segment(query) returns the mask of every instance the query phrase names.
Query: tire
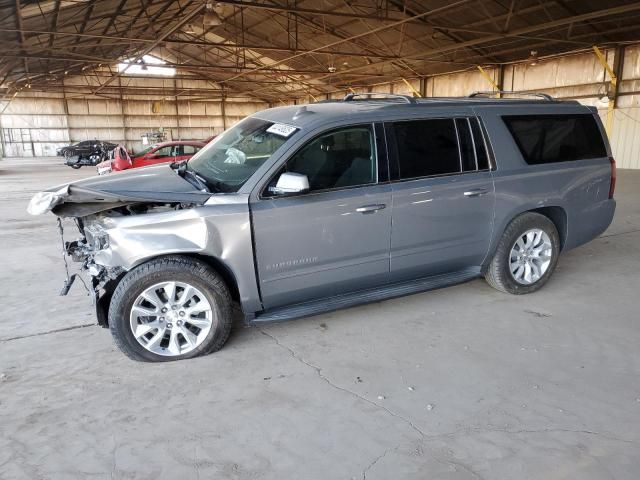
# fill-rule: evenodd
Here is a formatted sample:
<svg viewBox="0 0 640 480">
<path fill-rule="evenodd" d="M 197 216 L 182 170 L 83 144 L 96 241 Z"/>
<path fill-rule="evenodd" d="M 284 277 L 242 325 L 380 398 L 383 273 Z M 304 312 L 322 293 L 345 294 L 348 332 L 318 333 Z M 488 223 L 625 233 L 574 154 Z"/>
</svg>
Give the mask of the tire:
<svg viewBox="0 0 640 480">
<path fill-rule="evenodd" d="M 519 295 L 537 291 L 547 282 L 556 267 L 560 250 L 560 241 L 557 229 L 552 221 L 543 215 L 531 212 L 526 212 L 512 220 L 505 230 L 485 274 L 486 281 L 493 287 L 502 292 Z M 530 232 L 545 232 L 537 237 Z M 527 264 L 529 265 L 529 279 L 526 278 Z M 529 247 L 523 249 L 522 245 L 528 245 L 522 242 L 528 242 Z M 548 263 L 543 260 L 550 256 Z M 538 254 L 529 252 L 543 252 Z M 527 240 L 532 238 L 536 240 Z"/>
<path fill-rule="evenodd" d="M 71 168 L 76 169 L 80 169 L 81 167 L 81 165 L 77 164 L 74 164 L 70 165 Z"/>
<path fill-rule="evenodd" d="M 116 345 L 133 361 L 160 362 L 185 359 L 208 354 L 221 349 L 229 337 L 232 323 L 231 299 L 228 288 L 220 276 L 206 264 L 193 258 L 180 256 L 169 256 L 152 260 L 137 267 L 126 274 L 116 288 L 111 300 L 108 314 L 109 326 Z M 188 310 L 193 310 L 197 311 L 209 307 L 208 313 L 191 314 Z M 193 295 L 182 302 L 182 296 Z M 134 327 L 140 339 L 134 335 Z M 150 313 L 145 317 L 139 313 Z M 140 336 L 147 329 L 147 334 Z"/>
</svg>

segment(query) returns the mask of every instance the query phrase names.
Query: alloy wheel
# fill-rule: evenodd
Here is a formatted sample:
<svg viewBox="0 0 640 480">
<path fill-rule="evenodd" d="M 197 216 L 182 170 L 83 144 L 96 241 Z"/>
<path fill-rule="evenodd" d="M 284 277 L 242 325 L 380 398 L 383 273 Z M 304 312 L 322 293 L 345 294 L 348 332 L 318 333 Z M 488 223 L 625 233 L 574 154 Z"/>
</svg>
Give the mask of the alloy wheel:
<svg viewBox="0 0 640 480">
<path fill-rule="evenodd" d="M 515 281 L 523 285 L 530 285 L 538 281 L 546 272 L 550 265 L 553 253 L 552 243 L 548 234 L 540 229 L 530 229 L 519 237 L 514 244 L 511 250 L 509 264 L 511 274 Z"/>
<path fill-rule="evenodd" d="M 165 356 L 174 356 L 183 355 L 190 352 L 201 345 L 211 330 L 215 314 L 210 303 L 202 292 L 195 287 L 185 282 L 168 281 L 153 285 L 142 292 L 133 303 L 130 314 L 130 325 L 131 331 L 136 340 L 147 350 L 155 354 Z"/>
</svg>

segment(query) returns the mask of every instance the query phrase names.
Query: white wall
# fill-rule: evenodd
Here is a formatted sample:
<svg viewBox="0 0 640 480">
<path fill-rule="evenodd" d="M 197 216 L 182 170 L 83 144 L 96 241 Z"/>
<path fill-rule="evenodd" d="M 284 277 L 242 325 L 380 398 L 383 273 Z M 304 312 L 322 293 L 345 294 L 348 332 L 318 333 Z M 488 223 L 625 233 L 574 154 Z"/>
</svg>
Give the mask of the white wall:
<svg viewBox="0 0 640 480">
<path fill-rule="evenodd" d="M 610 81 L 610 77 L 593 52 L 588 52 L 543 60 L 534 66 L 524 63 L 504 66 L 504 81 L 503 90 L 509 91 L 546 93 L 560 99 L 574 99 L 586 105 L 596 106 L 604 123 L 607 112 L 606 83 Z M 640 169 L 640 44 L 626 46 L 616 109 L 614 110 L 610 141 L 618 168 Z M 404 81 L 382 84 L 367 88 L 350 87 L 357 92 L 371 91 L 410 95 L 417 91 L 427 97 L 466 96 L 476 91 L 492 91 L 492 86 L 476 67 L 466 71 L 416 79 L 408 79 L 411 88 Z M 498 68 L 484 67 L 486 71 L 496 84 L 500 83 Z M 342 90 L 331 93 L 328 97 L 335 99 L 341 98 L 352 90 Z M 615 49 L 602 50 L 613 67 Z"/>
<path fill-rule="evenodd" d="M 268 108 L 268 104 L 247 98 L 226 97 L 224 106 L 225 116 L 222 115 L 222 104 L 220 100 L 189 100 L 174 96 L 158 95 L 139 95 L 112 99 L 67 93 L 63 94 L 34 92 L 25 90 L 10 101 L 0 119 L 4 156 L 41 156 L 54 155 L 58 147 L 83 140 L 96 139 L 124 144 L 135 152 L 143 147 L 141 134 L 164 129 L 167 139 L 180 140 L 204 139 L 217 134 L 246 116 L 256 111 Z M 170 95 L 178 91 L 185 85 L 176 85 L 173 80 L 159 79 L 159 82 L 172 82 L 166 86 Z M 82 76 L 67 80 L 65 84 L 72 90 L 75 82 L 86 82 Z M 157 80 L 132 79 L 127 81 L 140 82 L 145 87 Z M 193 81 L 188 88 L 198 88 Z M 0 103 L 0 111 L 7 105 Z"/>
<path fill-rule="evenodd" d="M 115 99 L 83 96 L 73 92 L 83 87 L 95 87 L 97 80 L 86 77 L 71 77 L 65 81 L 68 94 L 43 94 L 26 90 L 13 99 L 0 119 L 0 126 L 6 132 L 10 129 L 16 143 L 4 145 L 6 155 L 42 155 L 52 155 L 57 146 L 81 140 L 97 138 L 126 144 L 128 148 L 138 149 L 142 147 L 141 134 L 163 127 L 171 139 L 202 139 L 222 131 L 247 115 L 269 106 L 247 98 L 227 98 L 224 119 L 220 100 L 191 100 L 176 98 L 175 93 L 188 89 L 193 92 L 212 88 L 207 82 L 188 80 L 126 78 L 121 81 L 132 88 L 162 88 L 162 93 Z M 504 90 L 544 92 L 561 99 L 575 99 L 587 105 L 597 106 L 604 121 L 607 109 L 606 84 L 611 79 L 592 51 L 543 60 L 534 66 L 524 63 L 504 66 Z M 640 44 L 626 46 L 616 111 L 615 109 L 610 140 L 619 168 L 640 168 Z M 425 96 L 465 96 L 475 91 L 491 90 L 491 85 L 475 67 L 467 71 L 409 80 L 410 86 L 403 81 L 364 87 L 354 86 L 348 89 L 331 92 L 326 98 L 339 99 L 351 91 L 362 92 L 371 91 L 412 95 L 415 90 Z M 486 67 L 485 71 L 499 84 L 499 68 Z M 603 50 L 611 66 L 614 61 L 615 49 Z M 311 97 L 299 98 L 297 103 L 311 102 Z M 292 104 L 294 100 L 284 99 L 279 104 Z"/>
</svg>

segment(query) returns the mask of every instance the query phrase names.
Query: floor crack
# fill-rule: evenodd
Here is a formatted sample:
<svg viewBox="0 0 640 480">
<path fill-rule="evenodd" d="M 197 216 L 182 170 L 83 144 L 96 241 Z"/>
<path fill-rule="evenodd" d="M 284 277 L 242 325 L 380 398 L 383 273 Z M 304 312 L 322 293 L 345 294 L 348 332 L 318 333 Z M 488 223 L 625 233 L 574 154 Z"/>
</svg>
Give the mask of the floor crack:
<svg viewBox="0 0 640 480">
<path fill-rule="evenodd" d="M 31 334 L 0 339 L 0 343 L 2 343 L 17 340 L 34 337 L 47 335 L 62 332 L 94 326 L 97 324 L 95 323 L 90 323 L 88 324 L 84 324 L 68 327 L 56 329 L 48 330 L 48 331 Z"/>
<path fill-rule="evenodd" d="M 321 368 L 307 361 L 296 353 L 292 348 L 282 343 L 273 335 L 263 330 L 259 327 L 256 327 L 260 333 L 270 338 L 280 347 L 288 351 L 291 356 L 295 359 L 313 369 L 320 378 L 333 388 L 349 394 L 359 399 L 384 411 L 390 415 L 400 420 L 406 424 L 423 438 L 428 438 L 430 437 L 426 434 L 409 419 L 393 411 L 388 408 L 365 397 L 352 390 L 337 385 L 324 375 Z"/>
<path fill-rule="evenodd" d="M 366 480 L 367 473 L 368 473 L 371 468 L 372 468 L 390 452 L 396 450 L 399 446 L 399 445 L 392 448 L 387 448 L 382 454 L 378 456 L 363 469 L 362 474 L 362 480 Z"/>
<path fill-rule="evenodd" d="M 517 430 L 513 430 L 495 428 L 487 430 L 509 434 L 530 434 L 553 433 L 571 433 L 598 436 L 608 440 L 632 444 L 636 444 L 635 440 L 631 440 L 615 437 L 604 433 L 587 430 L 578 430 L 555 428 L 536 430 L 529 430 L 525 429 Z"/>
<path fill-rule="evenodd" d="M 602 235 L 599 237 L 597 238 L 608 238 L 617 236 L 630 234 L 632 233 L 636 233 L 640 232 L 640 230 L 631 230 L 629 231 L 625 231 L 616 233 L 612 233 L 607 235 Z"/>
</svg>

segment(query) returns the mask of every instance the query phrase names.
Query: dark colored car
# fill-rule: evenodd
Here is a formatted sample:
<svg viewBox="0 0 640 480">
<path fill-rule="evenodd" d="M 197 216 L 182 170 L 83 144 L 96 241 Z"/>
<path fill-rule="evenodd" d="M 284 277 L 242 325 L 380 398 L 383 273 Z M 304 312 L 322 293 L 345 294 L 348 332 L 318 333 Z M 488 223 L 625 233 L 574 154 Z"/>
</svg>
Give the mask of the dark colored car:
<svg viewBox="0 0 640 480">
<path fill-rule="evenodd" d="M 515 295 L 532 293 L 546 285 L 562 253 L 598 237 L 610 224 L 614 216 L 615 161 L 596 110 L 573 101 L 468 98 L 420 99 L 396 96 L 382 101 L 357 101 L 350 95 L 346 101 L 275 108 L 255 113 L 223 133 L 188 162 L 160 165 L 107 178 L 85 179 L 35 195 L 28 210 L 35 215 L 51 210 L 57 216 L 74 218 L 82 237 L 66 244 L 67 254 L 89 272 L 99 325 L 108 326 L 121 350 L 135 360 L 162 361 L 194 357 L 221 349 L 230 333 L 233 301 L 239 304 L 248 322 L 265 322 L 296 318 L 438 288 L 481 277 L 498 290 Z M 585 267 L 584 275 L 598 275 Z"/>
<path fill-rule="evenodd" d="M 116 144 L 95 140 L 89 140 L 80 142 L 76 144 L 63 147 L 56 151 L 57 156 L 63 156 L 65 159 L 65 164 L 77 169 L 83 166 L 94 166 L 107 158 L 109 154 L 116 146 Z"/>
</svg>

